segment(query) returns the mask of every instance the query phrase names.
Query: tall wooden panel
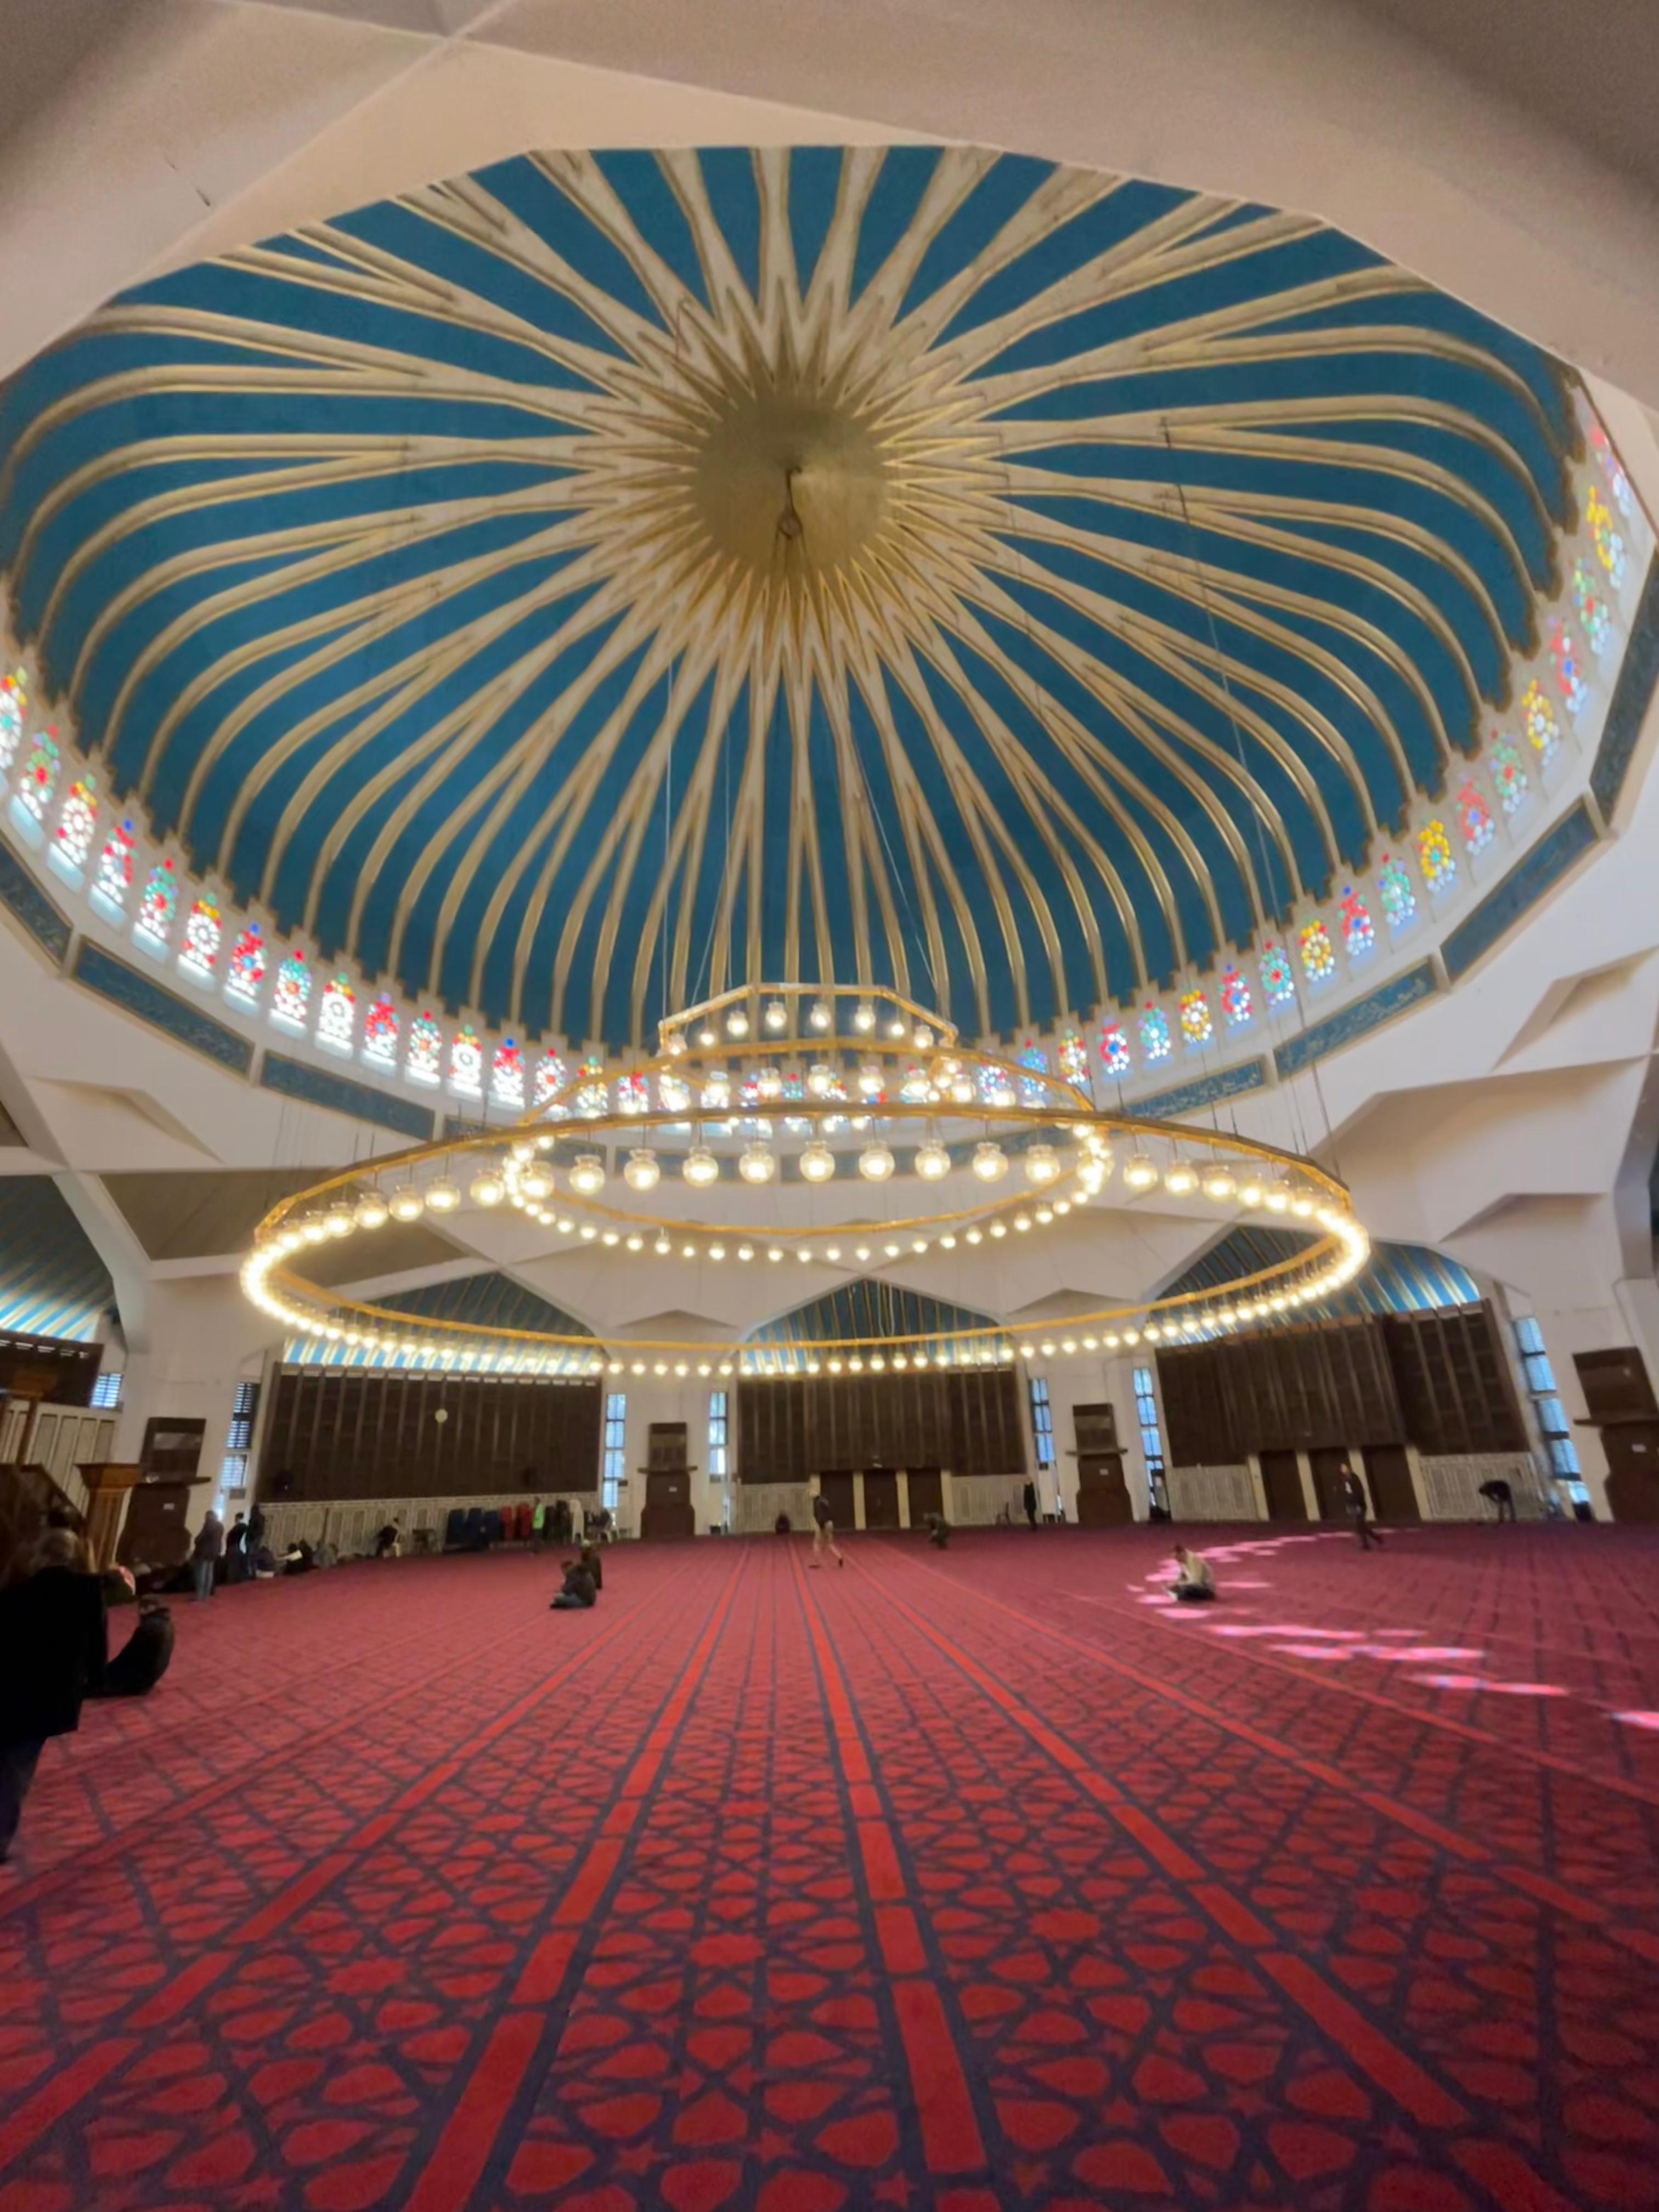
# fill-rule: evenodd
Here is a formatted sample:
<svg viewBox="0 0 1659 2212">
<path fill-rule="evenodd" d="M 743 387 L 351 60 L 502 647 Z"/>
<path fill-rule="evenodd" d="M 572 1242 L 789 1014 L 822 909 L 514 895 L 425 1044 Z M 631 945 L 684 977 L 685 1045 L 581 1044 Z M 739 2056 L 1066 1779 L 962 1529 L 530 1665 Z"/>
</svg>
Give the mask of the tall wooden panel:
<svg viewBox="0 0 1659 2212">
<path fill-rule="evenodd" d="M 288 1367 L 279 1371 L 262 1455 L 258 1494 L 266 1498 L 316 1501 L 355 1498 L 493 1495 L 504 1490 L 586 1492 L 598 1486 L 602 1394 L 599 1385 L 530 1379 Z"/>
<path fill-rule="evenodd" d="M 740 1382 L 738 1391 L 737 1474 L 741 1481 L 802 1481 L 827 1468 L 942 1467 L 961 1474 L 1023 1472 L 1025 1463 L 1017 1376 L 1008 1370 Z"/>
</svg>

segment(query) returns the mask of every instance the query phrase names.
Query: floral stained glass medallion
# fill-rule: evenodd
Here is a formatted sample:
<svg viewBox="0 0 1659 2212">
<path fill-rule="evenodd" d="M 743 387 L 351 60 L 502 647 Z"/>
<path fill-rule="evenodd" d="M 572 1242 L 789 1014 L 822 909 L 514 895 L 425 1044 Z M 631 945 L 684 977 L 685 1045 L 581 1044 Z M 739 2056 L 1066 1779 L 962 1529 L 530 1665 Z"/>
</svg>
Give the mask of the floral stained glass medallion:
<svg viewBox="0 0 1659 2212">
<path fill-rule="evenodd" d="M 1247 980 L 1237 968 L 1230 968 L 1224 973 L 1219 995 L 1224 1018 L 1229 1030 L 1241 1029 L 1248 1025 L 1253 1018 L 1252 994 Z"/>
<path fill-rule="evenodd" d="M 90 853 L 96 833 L 97 804 L 94 783 L 88 776 L 75 781 L 65 798 L 56 830 L 53 850 L 64 865 L 77 871 L 84 866 Z"/>
<path fill-rule="evenodd" d="M 1435 818 L 1419 832 L 1416 838 L 1419 866 L 1424 882 L 1432 895 L 1449 889 L 1455 878 L 1456 865 L 1450 842 L 1443 823 Z"/>
<path fill-rule="evenodd" d="M 1416 902 L 1410 875 L 1401 860 L 1384 853 L 1376 875 L 1378 900 L 1391 932 L 1396 934 L 1407 927 L 1416 915 Z"/>
<path fill-rule="evenodd" d="M 1211 1012 L 1204 992 L 1194 990 L 1182 994 L 1179 1005 L 1179 1015 L 1182 1031 L 1189 1047 L 1197 1048 L 1210 1042 L 1212 1029 Z"/>
<path fill-rule="evenodd" d="M 337 973 L 325 984 L 319 1004 L 316 1030 L 317 1042 L 330 1050 L 348 1054 L 353 1050 L 356 1030 L 356 993 L 346 974 Z"/>
<path fill-rule="evenodd" d="M 1266 940 L 1257 965 L 1265 1000 L 1270 1009 L 1286 1006 L 1294 1000 L 1294 981 L 1288 957 L 1284 949 L 1271 940 Z"/>
<path fill-rule="evenodd" d="M 24 812 L 36 823 L 43 823 L 57 787 L 60 768 L 60 753 L 52 731 L 40 732 L 26 758 L 18 780 L 17 796 Z"/>
<path fill-rule="evenodd" d="M 1495 822 L 1490 805 L 1472 779 L 1466 779 L 1455 794 L 1454 802 L 1457 815 L 1460 830 L 1467 850 L 1472 855 L 1483 852 L 1491 845 L 1495 836 Z"/>
<path fill-rule="evenodd" d="M 1065 1079 L 1074 1084 L 1086 1084 L 1089 1072 L 1087 1048 L 1080 1035 L 1074 1029 L 1062 1031 L 1058 1042 L 1057 1059 L 1059 1072 Z"/>
<path fill-rule="evenodd" d="M 1529 681 L 1520 700 L 1522 724 L 1530 744 L 1541 762 L 1547 764 L 1560 746 L 1560 732 L 1554 711 L 1536 678 Z"/>
<path fill-rule="evenodd" d="M 1323 982 L 1335 973 L 1335 956 L 1328 929 L 1322 919 L 1315 918 L 1302 926 L 1297 933 L 1297 945 L 1304 973 L 1310 983 Z"/>
<path fill-rule="evenodd" d="M 1559 691 L 1570 715 L 1577 718 L 1586 703 L 1588 690 L 1583 663 L 1565 623 L 1559 622 L 1551 626 L 1550 651 Z"/>
<path fill-rule="evenodd" d="M 1571 580 L 1575 606 L 1590 649 L 1598 658 L 1604 654 L 1612 638 L 1613 613 L 1589 564 L 1582 556 L 1575 562 Z"/>
<path fill-rule="evenodd" d="M 1367 907 L 1358 891 L 1352 887 L 1345 887 L 1340 902 L 1339 915 L 1345 952 L 1351 963 L 1362 958 L 1375 948 L 1375 928 Z"/>
<path fill-rule="evenodd" d="M 1104 1072 L 1109 1077 L 1120 1078 L 1128 1075 L 1132 1066 L 1131 1048 L 1123 1028 L 1117 1022 L 1103 1024 L 1099 1050 L 1100 1060 Z"/>
<path fill-rule="evenodd" d="M 439 1021 L 429 1011 L 422 1010 L 410 1023 L 404 1072 L 410 1080 L 422 1085 L 435 1085 L 441 1079 L 442 1031 Z"/>
<path fill-rule="evenodd" d="M 395 1065 L 401 1027 L 396 1009 L 390 997 L 381 994 L 372 1001 L 364 1016 L 362 1049 L 364 1060 L 387 1068 Z"/>
<path fill-rule="evenodd" d="M 265 975 L 267 961 L 266 948 L 258 924 L 248 923 L 234 942 L 228 961 L 226 986 L 227 994 L 252 1005 L 257 1000 Z"/>
<path fill-rule="evenodd" d="M 270 1014 L 272 1019 L 287 1027 L 301 1030 L 305 1025 L 312 988 L 312 974 L 302 951 L 295 945 L 278 964 L 274 985 Z"/>
<path fill-rule="evenodd" d="M 521 1049 L 510 1036 L 498 1046 L 491 1060 L 490 1096 L 496 1104 L 513 1109 L 522 1109 L 525 1097 L 525 1071 Z"/>
<path fill-rule="evenodd" d="M 1506 816 L 1513 815 L 1523 802 L 1528 790 L 1528 780 L 1518 749 L 1507 739 L 1499 738 L 1492 747 L 1488 763 L 1501 808 Z"/>
<path fill-rule="evenodd" d="M 1630 517 L 1634 512 L 1634 500 L 1627 478 L 1601 424 L 1592 423 L 1589 433 L 1589 441 L 1617 506 L 1625 516 Z"/>
<path fill-rule="evenodd" d="M 134 834 L 131 822 L 124 821 L 112 826 L 100 854 L 93 891 L 94 898 L 111 909 L 124 910 L 133 882 Z"/>
<path fill-rule="evenodd" d="M 452 1042 L 449 1059 L 449 1078 L 452 1089 L 464 1096 L 477 1096 L 482 1094 L 483 1071 L 483 1048 L 476 1031 L 470 1024 L 463 1024 L 457 1031 Z"/>
<path fill-rule="evenodd" d="M 1624 540 L 1613 525 L 1613 517 L 1605 501 L 1592 485 L 1586 496 L 1585 518 L 1598 558 L 1615 592 L 1622 587 L 1626 565 L 1626 552 Z"/>
<path fill-rule="evenodd" d="M 216 969 L 222 936 L 222 919 L 216 902 L 204 896 L 194 901 L 186 917 L 179 957 L 179 967 L 199 981 L 211 981 Z"/>
<path fill-rule="evenodd" d="M 537 1064 L 534 1085 L 534 1103 L 538 1106 L 545 1106 L 567 1083 L 568 1076 L 565 1062 L 556 1052 L 549 1049 L 543 1052 Z"/>
<path fill-rule="evenodd" d="M 8 772 L 15 757 L 22 735 L 27 711 L 27 692 L 22 676 L 21 671 L 0 678 L 0 773 Z"/>
<path fill-rule="evenodd" d="M 175 863 L 168 857 L 154 865 L 141 897 L 135 927 L 139 934 L 163 946 L 168 938 L 178 908 L 179 888 Z"/>
<path fill-rule="evenodd" d="M 1167 1017 L 1160 1008 L 1149 1003 L 1143 1007 L 1139 1024 L 1139 1040 L 1143 1057 L 1148 1065 L 1154 1065 L 1169 1058 L 1171 1048 L 1171 1040 Z"/>
</svg>

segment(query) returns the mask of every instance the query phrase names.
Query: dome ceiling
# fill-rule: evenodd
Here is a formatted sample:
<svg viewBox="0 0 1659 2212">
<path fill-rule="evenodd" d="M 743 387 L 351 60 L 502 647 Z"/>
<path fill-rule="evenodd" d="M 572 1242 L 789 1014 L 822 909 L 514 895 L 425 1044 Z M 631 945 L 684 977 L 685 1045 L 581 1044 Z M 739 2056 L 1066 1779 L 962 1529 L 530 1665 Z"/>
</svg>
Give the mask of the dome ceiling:
<svg viewBox="0 0 1659 2212">
<path fill-rule="evenodd" d="M 660 1012 L 744 978 L 890 981 L 979 1033 L 1091 1010 L 1246 942 L 1297 895 L 1318 897 L 1474 744 L 1554 577 L 1576 428 L 1563 372 L 1534 349 L 1312 219 L 969 149 L 531 155 L 179 273 L 118 299 L 14 380 L 0 411 L 0 540 L 15 630 L 106 776 L 233 896 L 408 990 L 528 1029 L 622 1042 L 646 1036 Z"/>
</svg>

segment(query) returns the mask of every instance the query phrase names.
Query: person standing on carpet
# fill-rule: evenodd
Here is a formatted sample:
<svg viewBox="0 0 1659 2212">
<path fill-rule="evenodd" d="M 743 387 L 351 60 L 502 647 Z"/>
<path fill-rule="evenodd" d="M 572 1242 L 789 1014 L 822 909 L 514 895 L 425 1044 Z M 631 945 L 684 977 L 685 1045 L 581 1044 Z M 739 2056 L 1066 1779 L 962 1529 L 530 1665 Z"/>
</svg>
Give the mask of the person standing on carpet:
<svg viewBox="0 0 1659 2212">
<path fill-rule="evenodd" d="M 191 1557 L 196 1601 L 204 1601 L 212 1595 L 218 1564 L 224 1552 L 225 1530 L 216 1511 L 210 1508 L 195 1540 Z"/>
<path fill-rule="evenodd" d="M 1038 1495 L 1035 1481 L 1028 1478 L 1024 1486 L 1023 1497 L 1024 1510 L 1029 1524 L 1034 1530 L 1037 1524 Z"/>
<path fill-rule="evenodd" d="M 239 1583 L 248 1571 L 246 1547 L 248 1528 L 245 1515 L 238 1513 L 225 1536 L 226 1580 L 229 1583 Z"/>
<path fill-rule="evenodd" d="M 1382 1537 L 1370 1519 L 1370 1501 L 1362 1478 L 1345 1462 L 1340 1471 L 1346 1510 L 1353 1524 L 1358 1542 L 1362 1550 L 1382 1546 Z"/>
<path fill-rule="evenodd" d="M 0 1863 L 8 1857 L 46 1741 L 78 1728 L 82 1699 L 100 1686 L 106 1661 L 106 1607 L 103 1590 L 82 1536 L 68 1529 L 49 1528 L 39 1542 L 25 1577 L 0 1593 Z"/>
<path fill-rule="evenodd" d="M 1217 1595 L 1212 1570 L 1204 1558 L 1181 1544 L 1174 1546 L 1173 1555 L 1177 1564 L 1178 1572 L 1173 1589 L 1175 1597 L 1179 1602 L 1212 1602 Z"/>
<path fill-rule="evenodd" d="M 812 1498 L 811 1507 L 815 1527 L 809 1565 L 815 1569 L 820 1565 L 820 1554 L 825 1551 L 836 1560 L 838 1565 L 844 1566 L 845 1561 L 835 1541 L 835 1527 L 828 1500 L 820 1493 Z"/>
</svg>

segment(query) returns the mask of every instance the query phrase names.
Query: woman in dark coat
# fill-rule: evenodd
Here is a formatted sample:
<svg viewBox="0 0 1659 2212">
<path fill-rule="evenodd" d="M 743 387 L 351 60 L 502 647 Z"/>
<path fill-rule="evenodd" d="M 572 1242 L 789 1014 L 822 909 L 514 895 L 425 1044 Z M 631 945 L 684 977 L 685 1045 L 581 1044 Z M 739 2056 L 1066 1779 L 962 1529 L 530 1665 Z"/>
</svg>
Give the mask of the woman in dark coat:
<svg viewBox="0 0 1659 2212">
<path fill-rule="evenodd" d="M 82 1699 L 101 1684 L 106 1656 L 105 1601 L 101 1583 L 93 1572 L 83 1540 L 69 1529 L 48 1529 L 35 1551 L 30 1572 L 0 1593 L 0 1862 L 7 1858 L 45 1741 L 78 1729 Z"/>
</svg>

